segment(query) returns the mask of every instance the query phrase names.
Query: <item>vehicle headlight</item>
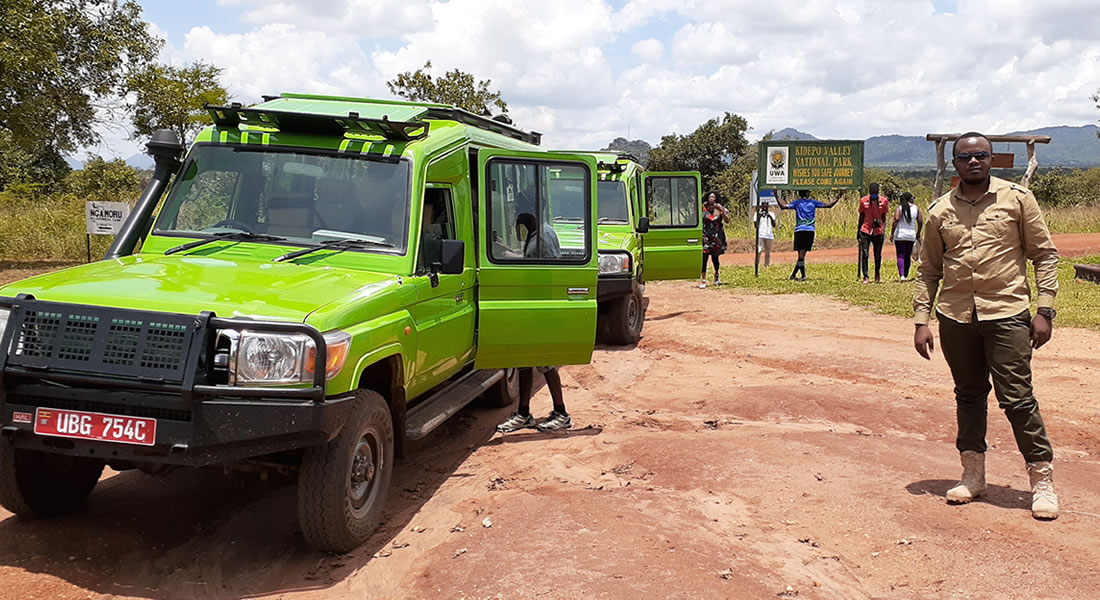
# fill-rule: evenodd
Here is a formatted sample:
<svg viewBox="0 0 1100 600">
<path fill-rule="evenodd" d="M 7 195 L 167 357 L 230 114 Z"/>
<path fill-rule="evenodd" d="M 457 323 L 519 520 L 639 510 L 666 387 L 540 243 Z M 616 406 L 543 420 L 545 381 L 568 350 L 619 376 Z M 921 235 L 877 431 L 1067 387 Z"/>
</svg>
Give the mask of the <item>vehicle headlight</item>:
<svg viewBox="0 0 1100 600">
<path fill-rule="evenodd" d="M 613 253 L 599 253 L 598 257 L 599 275 L 607 275 L 625 273 L 629 273 L 631 269 L 631 255 L 627 253 L 617 252 Z"/>
<path fill-rule="evenodd" d="M 230 385 L 268 385 L 312 383 L 315 366 L 316 348 L 312 339 L 304 334 L 287 334 L 242 330 L 234 341 L 233 348 L 230 353 L 229 380 Z M 347 358 L 352 336 L 344 332 L 335 330 L 323 335 L 326 345 L 326 380 L 335 377 L 342 368 Z"/>
</svg>

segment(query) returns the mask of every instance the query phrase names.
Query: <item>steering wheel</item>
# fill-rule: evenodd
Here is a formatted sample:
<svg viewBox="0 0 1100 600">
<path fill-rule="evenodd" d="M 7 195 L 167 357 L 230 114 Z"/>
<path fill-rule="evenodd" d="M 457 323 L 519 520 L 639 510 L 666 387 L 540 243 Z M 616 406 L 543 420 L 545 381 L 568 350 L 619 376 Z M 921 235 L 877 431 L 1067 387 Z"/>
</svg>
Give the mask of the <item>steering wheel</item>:
<svg viewBox="0 0 1100 600">
<path fill-rule="evenodd" d="M 213 224 L 210 228 L 223 227 L 231 227 L 249 233 L 259 233 L 251 226 L 241 221 L 233 219 L 223 219 Z"/>
</svg>

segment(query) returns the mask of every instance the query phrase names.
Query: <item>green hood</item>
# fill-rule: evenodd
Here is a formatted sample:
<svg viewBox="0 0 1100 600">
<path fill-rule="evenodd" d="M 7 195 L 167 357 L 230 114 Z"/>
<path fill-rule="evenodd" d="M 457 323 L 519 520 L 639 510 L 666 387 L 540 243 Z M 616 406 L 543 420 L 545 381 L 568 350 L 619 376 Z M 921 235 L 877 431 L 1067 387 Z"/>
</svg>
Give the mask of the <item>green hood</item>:
<svg viewBox="0 0 1100 600">
<path fill-rule="evenodd" d="M 601 226 L 597 230 L 597 248 L 603 250 L 625 250 L 632 251 L 635 245 L 635 234 L 626 226 L 612 229 Z"/>
<path fill-rule="evenodd" d="M 597 228 L 597 250 L 625 250 L 633 252 L 636 242 L 636 236 L 629 225 L 611 224 L 600 224 Z M 553 227 L 562 247 L 584 247 L 584 227 L 569 223 L 556 223 Z"/>
<path fill-rule="evenodd" d="M 387 288 L 400 285 L 396 276 L 354 270 L 264 261 L 216 258 L 208 256 L 167 256 L 147 255 L 100 261 L 15 282 L 0 288 L 0 295 L 13 296 L 19 293 L 33 294 L 37 299 L 100 306 L 189 314 L 210 310 L 225 318 L 236 317 L 301 322 L 312 312 L 336 300 L 354 295 L 360 298 L 377 295 Z"/>
</svg>

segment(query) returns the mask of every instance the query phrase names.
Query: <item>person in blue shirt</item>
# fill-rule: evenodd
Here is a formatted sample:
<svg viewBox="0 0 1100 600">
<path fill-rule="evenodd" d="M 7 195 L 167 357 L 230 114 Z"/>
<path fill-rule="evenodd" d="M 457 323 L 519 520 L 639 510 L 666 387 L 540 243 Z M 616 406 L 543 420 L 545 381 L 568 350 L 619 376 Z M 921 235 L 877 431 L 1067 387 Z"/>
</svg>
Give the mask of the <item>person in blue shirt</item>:
<svg viewBox="0 0 1100 600">
<path fill-rule="evenodd" d="M 806 280 L 805 257 L 807 252 L 811 250 L 814 242 L 815 232 L 816 212 L 817 208 L 831 208 L 837 204 L 844 194 L 846 190 L 839 190 L 835 199 L 827 204 L 811 197 L 809 190 L 798 190 L 798 198 L 788 203 L 784 200 L 778 189 L 772 188 L 777 202 L 782 209 L 796 210 L 796 223 L 794 237 L 794 249 L 799 255 L 794 269 L 790 277 L 791 280 Z"/>
</svg>

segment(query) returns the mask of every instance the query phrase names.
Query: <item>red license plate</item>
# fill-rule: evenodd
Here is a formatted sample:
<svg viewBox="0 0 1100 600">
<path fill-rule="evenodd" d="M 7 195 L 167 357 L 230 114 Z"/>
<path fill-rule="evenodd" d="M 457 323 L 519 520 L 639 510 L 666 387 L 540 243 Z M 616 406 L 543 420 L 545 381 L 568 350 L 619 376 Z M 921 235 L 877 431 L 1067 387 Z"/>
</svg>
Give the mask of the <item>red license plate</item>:
<svg viewBox="0 0 1100 600">
<path fill-rule="evenodd" d="M 150 446 L 154 445 L 156 437 L 156 419 L 64 410 L 40 407 L 36 409 L 34 424 L 34 432 L 40 435 L 84 439 Z"/>
</svg>

